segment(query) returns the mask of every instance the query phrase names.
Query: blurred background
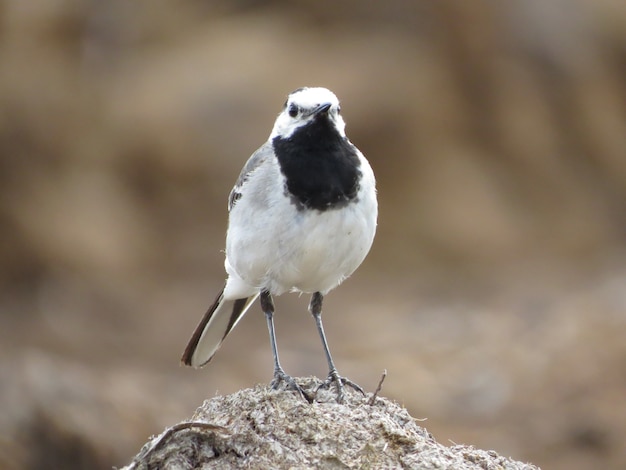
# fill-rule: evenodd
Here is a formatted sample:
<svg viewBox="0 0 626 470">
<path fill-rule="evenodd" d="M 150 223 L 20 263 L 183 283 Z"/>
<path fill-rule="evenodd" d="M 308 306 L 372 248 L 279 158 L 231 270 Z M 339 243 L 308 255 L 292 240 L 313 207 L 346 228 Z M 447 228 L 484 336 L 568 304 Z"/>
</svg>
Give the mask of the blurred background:
<svg viewBox="0 0 626 470">
<path fill-rule="evenodd" d="M 191 415 L 204 399 L 270 381 L 272 364 L 264 317 L 255 305 L 209 366 L 200 371 L 179 367 L 179 358 L 191 333 L 224 281 L 223 258 L 227 196 L 246 158 L 265 141 L 288 93 L 301 85 L 327 86 L 340 97 L 349 137 L 369 158 L 379 181 L 380 227 L 371 254 L 357 273 L 326 299 L 324 319 L 331 347 L 341 373 L 373 392 L 384 368 L 389 372 L 382 394 L 402 403 L 441 442 L 472 444 L 551 469 L 620 468 L 626 467 L 626 80 L 626 3 L 614 0 L 412 1 L 290 1 L 40 0 L 31 2 L 3 0 L 0 5 L 0 465 L 1 469 L 103 469 L 127 464 L 148 437 Z M 326 376 L 325 362 L 305 295 L 277 298 L 277 335 L 284 367 L 290 374 Z"/>
</svg>

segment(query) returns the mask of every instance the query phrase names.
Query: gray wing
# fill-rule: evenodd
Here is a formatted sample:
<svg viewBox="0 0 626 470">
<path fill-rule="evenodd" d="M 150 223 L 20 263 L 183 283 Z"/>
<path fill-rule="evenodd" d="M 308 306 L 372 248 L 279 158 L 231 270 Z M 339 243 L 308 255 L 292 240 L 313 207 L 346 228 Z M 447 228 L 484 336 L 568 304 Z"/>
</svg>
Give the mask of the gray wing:
<svg viewBox="0 0 626 470">
<path fill-rule="evenodd" d="M 251 174 L 264 162 L 269 158 L 273 156 L 273 149 L 271 142 L 267 142 L 253 153 L 244 166 L 234 186 L 229 195 L 228 202 L 228 210 L 231 210 L 241 196 L 241 189 L 245 184 Z"/>
</svg>

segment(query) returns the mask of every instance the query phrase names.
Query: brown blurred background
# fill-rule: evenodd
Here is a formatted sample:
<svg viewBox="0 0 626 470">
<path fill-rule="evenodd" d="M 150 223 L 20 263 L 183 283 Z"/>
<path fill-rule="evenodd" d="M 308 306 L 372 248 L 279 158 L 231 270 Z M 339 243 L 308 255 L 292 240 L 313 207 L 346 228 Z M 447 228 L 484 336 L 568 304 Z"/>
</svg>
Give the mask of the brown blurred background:
<svg viewBox="0 0 626 470">
<path fill-rule="evenodd" d="M 270 380 L 271 355 L 263 316 L 255 305 L 208 368 L 198 371 L 179 367 L 179 358 L 191 332 L 223 281 L 223 246 L 227 220 L 226 197 L 246 158 L 265 140 L 288 92 L 303 85 L 327 86 L 340 97 L 351 140 L 367 155 L 378 177 L 380 208 L 379 229 L 373 250 L 359 272 L 326 299 L 325 324 L 339 370 L 372 392 L 384 368 L 389 374 L 382 393 L 405 405 L 440 441 L 472 444 L 552 469 L 622 468 L 626 467 L 626 3 L 613 0 L 415 1 L 150 1 L 3 0 L 0 7 L 0 468 L 106 468 L 127 463 L 149 436 L 190 415 L 203 399 Z M 277 336 L 285 369 L 293 375 L 326 375 L 325 362 L 305 297 L 291 295 L 277 299 Z"/>
</svg>

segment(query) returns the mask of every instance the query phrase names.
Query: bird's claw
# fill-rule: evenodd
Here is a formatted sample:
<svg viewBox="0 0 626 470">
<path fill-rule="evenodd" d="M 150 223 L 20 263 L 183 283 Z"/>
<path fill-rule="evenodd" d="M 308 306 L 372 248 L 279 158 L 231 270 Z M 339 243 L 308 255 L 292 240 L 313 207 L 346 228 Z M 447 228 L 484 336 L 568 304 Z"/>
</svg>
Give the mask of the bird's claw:
<svg viewBox="0 0 626 470">
<path fill-rule="evenodd" d="M 285 388 L 287 389 L 296 391 L 301 397 L 309 403 L 313 403 L 313 398 L 299 386 L 292 376 L 287 375 L 283 370 L 279 369 L 274 372 L 274 377 L 270 384 L 270 386 L 273 390 L 277 390 L 283 382 L 285 384 Z"/>
<path fill-rule="evenodd" d="M 315 396 L 320 389 L 326 389 L 330 388 L 331 384 L 334 383 L 337 389 L 337 403 L 343 403 L 344 397 L 344 386 L 347 386 L 359 392 L 365 397 L 365 393 L 362 387 L 345 377 L 341 377 L 336 370 L 331 370 L 325 381 L 318 386 L 315 391 Z"/>
</svg>

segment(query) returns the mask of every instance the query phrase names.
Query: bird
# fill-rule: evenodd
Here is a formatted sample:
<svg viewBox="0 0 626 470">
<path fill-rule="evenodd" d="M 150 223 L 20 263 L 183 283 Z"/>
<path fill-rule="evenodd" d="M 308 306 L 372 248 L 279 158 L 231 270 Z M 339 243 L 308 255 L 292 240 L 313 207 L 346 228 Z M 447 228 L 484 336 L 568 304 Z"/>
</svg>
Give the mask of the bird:
<svg viewBox="0 0 626 470">
<path fill-rule="evenodd" d="M 282 386 L 295 391 L 310 402 L 314 399 L 290 376 L 286 374 L 280 363 L 274 326 L 274 297 L 289 292 L 312 294 L 308 309 L 314 319 L 329 369 L 328 376 L 315 391 L 336 385 L 338 403 L 344 400 L 344 385 L 365 394 L 360 386 L 339 374 L 332 358 L 322 323 L 322 305 L 324 297 L 347 278 L 360 266 L 372 246 L 377 226 L 378 208 L 375 176 L 367 159 L 347 137 L 339 100 L 333 92 L 324 87 L 301 87 L 289 94 L 266 142 L 252 154 L 245 164 L 228 198 L 229 219 L 226 237 L 225 264 L 227 279 L 224 286 L 195 329 L 181 359 L 182 364 L 198 368 L 204 366 L 212 359 L 226 337 L 239 322 L 258 297 L 266 319 L 273 358 L 274 372 L 270 385 L 274 390 Z"/>
</svg>

